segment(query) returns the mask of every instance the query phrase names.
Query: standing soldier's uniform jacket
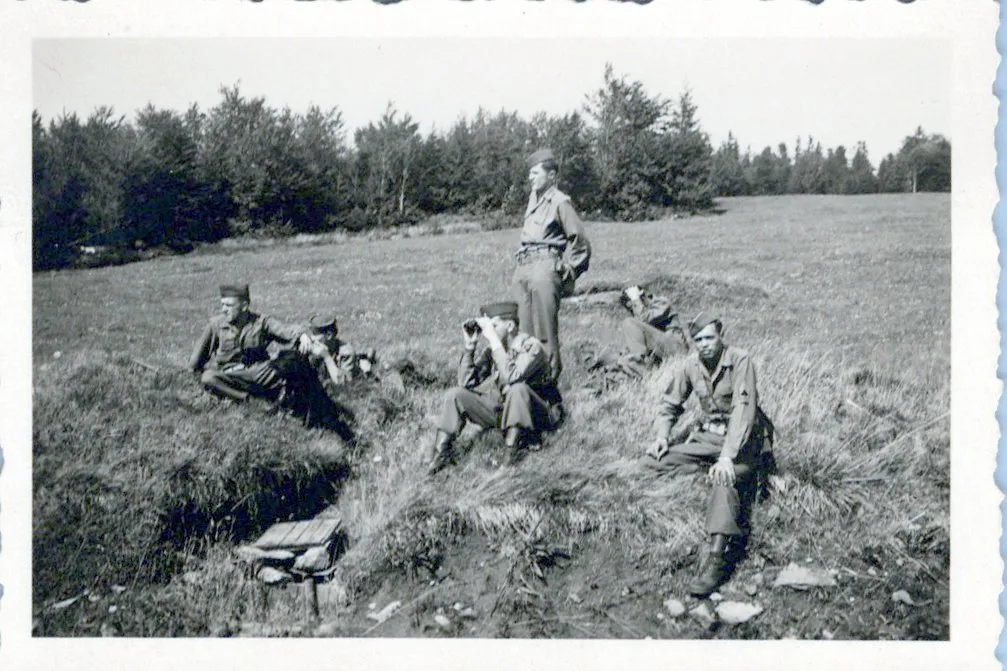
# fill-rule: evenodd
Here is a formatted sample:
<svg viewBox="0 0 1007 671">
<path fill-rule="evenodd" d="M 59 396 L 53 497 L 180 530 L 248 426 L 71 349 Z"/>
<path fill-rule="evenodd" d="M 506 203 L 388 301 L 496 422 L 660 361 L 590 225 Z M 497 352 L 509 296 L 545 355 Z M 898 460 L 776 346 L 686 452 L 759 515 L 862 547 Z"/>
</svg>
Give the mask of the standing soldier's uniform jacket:
<svg viewBox="0 0 1007 671">
<path fill-rule="evenodd" d="M 284 382 L 269 360 L 268 345 L 273 342 L 288 344 L 297 340 L 304 330 L 249 311 L 240 324 L 230 324 L 222 314 L 212 318 L 202 334 L 190 358 L 189 365 L 194 372 L 202 372 L 202 383 L 210 390 L 237 400 L 244 400 L 249 394 L 266 395 L 278 392 Z"/>
<path fill-rule="evenodd" d="M 734 463 L 735 487 L 714 484 L 707 510 L 707 532 L 730 535 L 747 533 L 748 509 L 754 498 L 758 472 L 764 460 L 763 450 L 771 450 L 771 424 L 758 406 L 755 370 L 747 351 L 726 345 L 713 373 L 708 372 L 696 352 L 690 355 L 676 369 L 659 405 L 656 427 L 657 439 L 673 443 L 671 431 L 683 412 L 685 402 L 692 392 L 698 396 L 700 416 L 684 441 L 673 445 L 660 461 L 650 460 L 649 466 L 657 470 L 672 470 L 683 467 L 687 470 L 697 470 L 711 465 L 719 459 L 727 459 Z"/>
<path fill-rule="evenodd" d="M 463 428 L 466 418 L 485 428 L 496 427 L 504 430 L 515 427 L 536 431 L 551 430 L 561 419 L 558 391 L 551 376 L 547 354 L 540 341 L 528 334 L 519 332 L 512 339 L 509 350 L 484 348 L 477 358 L 474 351 L 465 350 L 459 363 L 458 385 L 447 393 L 437 427 L 449 435 L 456 435 Z"/>
<path fill-rule="evenodd" d="M 561 298 L 572 293 L 576 279 L 588 269 L 591 253 L 590 244 L 586 237 L 583 224 L 573 207 L 569 197 L 552 185 L 538 199 L 533 191 L 530 195 L 520 239 L 520 247 L 516 254 L 517 266 L 513 281 L 513 296 L 519 307 L 519 321 L 525 331 L 539 339 L 547 350 L 553 377 L 557 380 L 562 367 L 559 352 L 558 329 L 558 311 Z"/>
</svg>

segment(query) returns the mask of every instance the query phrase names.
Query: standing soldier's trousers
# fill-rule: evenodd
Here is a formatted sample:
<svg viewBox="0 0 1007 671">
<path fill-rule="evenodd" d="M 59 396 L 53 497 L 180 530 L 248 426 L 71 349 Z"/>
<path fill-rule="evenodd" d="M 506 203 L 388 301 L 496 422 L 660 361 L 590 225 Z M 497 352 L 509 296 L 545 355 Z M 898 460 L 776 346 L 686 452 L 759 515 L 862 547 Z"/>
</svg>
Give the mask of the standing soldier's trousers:
<svg viewBox="0 0 1007 671">
<path fill-rule="evenodd" d="M 546 250 L 541 250 L 518 256 L 518 264 L 514 274 L 511 293 L 518 307 L 519 328 L 542 342 L 548 354 L 553 379 L 558 381 L 562 368 L 558 330 L 558 315 L 562 293 L 562 280 L 556 269 L 560 261 L 557 255 Z"/>
<path fill-rule="evenodd" d="M 283 379 L 269 361 L 253 364 L 248 366 L 242 365 L 233 366 L 222 369 L 212 368 L 204 369 L 201 378 L 201 382 L 206 389 L 212 393 L 238 401 L 245 401 L 250 395 L 274 398 L 280 391 L 283 385 Z"/>
<path fill-rule="evenodd" d="M 666 360 L 677 354 L 684 354 L 687 350 L 682 338 L 676 331 L 663 331 L 634 317 L 627 317 L 621 324 L 624 342 L 627 348 L 630 359 L 642 361 L 648 357 L 652 357 L 659 360 Z"/>
<path fill-rule="evenodd" d="M 507 392 L 501 396 L 495 388 L 485 391 L 456 387 L 449 390 L 445 395 L 441 413 L 436 427 L 450 435 L 458 435 L 468 420 L 484 428 L 499 428 L 503 430 L 516 427 L 538 432 L 550 430 L 559 422 L 559 411 L 556 405 L 548 402 L 523 382 L 507 386 Z"/>
<path fill-rule="evenodd" d="M 734 486 L 713 484 L 707 505 L 706 530 L 708 534 L 747 535 L 749 528 L 749 517 L 756 493 L 756 462 L 753 455 L 754 445 L 745 445 L 734 464 L 735 478 Z M 659 462 L 647 455 L 644 463 L 647 468 L 660 472 L 672 472 L 691 473 L 708 470 L 718 460 L 723 444 L 723 436 L 701 431 L 691 436 L 686 442 L 672 446 Z"/>
</svg>

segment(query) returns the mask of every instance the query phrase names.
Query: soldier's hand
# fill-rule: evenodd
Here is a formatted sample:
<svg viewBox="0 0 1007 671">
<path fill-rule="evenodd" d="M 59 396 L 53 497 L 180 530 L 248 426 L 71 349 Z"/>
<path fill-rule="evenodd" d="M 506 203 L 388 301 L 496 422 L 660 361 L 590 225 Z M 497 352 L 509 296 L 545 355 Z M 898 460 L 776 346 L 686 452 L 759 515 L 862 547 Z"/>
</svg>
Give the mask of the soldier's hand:
<svg viewBox="0 0 1007 671">
<path fill-rule="evenodd" d="M 659 461 L 669 452 L 668 442 L 662 439 L 658 439 L 647 449 L 646 454 Z"/>
<path fill-rule="evenodd" d="M 474 319 L 483 334 L 486 334 L 487 332 L 491 332 L 495 333 L 492 320 L 489 317 L 481 316 Z"/>
<path fill-rule="evenodd" d="M 496 332 L 491 318 L 482 316 L 475 319 L 479 327 L 483 336 L 487 341 L 491 347 L 501 344 L 501 341 Z"/>
<path fill-rule="evenodd" d="M 641 299 L 642 293 L 642 289 L 638 286 L 629 286 L 625 291 L 625 295 L 632 301 L 637 301 Z"/>
<path fill-rule="evenodd" d="M 329 352 L 328 348 L 325 343 L 319 340 L 315 340 L 310 342 L 309 352 L 313 357 L 324 358 Z"/>
<path fill-rule="evenodd" d="M 463 329 L 464 344 L 466 349 L 474 350 L 480 334 L 479 330 L 470 331 Z"/>
<path fill-rule="evenodd" d="M 302 354 L 307 354 L 312 351 L 313 339 L 307 334 L 302 332 L 297 341 L 297 351 Z"/>
<path fill-rule="evenodd" d="M 733 462 L 725 459 L 720 459 L 710 469 L 708 473 L 708 477 L 714 484 L 726 486 L 733 486 L 735 479 L 735 474 Z"/>
</svg>

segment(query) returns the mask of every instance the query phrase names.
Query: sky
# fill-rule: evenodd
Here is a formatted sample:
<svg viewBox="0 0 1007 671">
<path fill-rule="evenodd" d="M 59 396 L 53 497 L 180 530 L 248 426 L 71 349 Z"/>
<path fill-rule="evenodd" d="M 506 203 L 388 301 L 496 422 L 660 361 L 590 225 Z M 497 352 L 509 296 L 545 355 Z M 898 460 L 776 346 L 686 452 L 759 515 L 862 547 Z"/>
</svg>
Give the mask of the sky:
<svg viewBox="0 0 1007 671">
<path fill-rule="evenodd" d="M 558 115 L 582 109 L 586 94 L 600 88 L 606 63 L 611 63 L 616 73 L 642 82 L 649 94 L 675 99 L 688 87 L 698 108 L 700 124 L 718 146 L 731 130 L 743 148 L 750 146 L 753 153 L 785 141 L 792 152 L 794 138 L 812 136 L 826 148 L 865 141 L 874 165 L 917 128 L 951 137 L 951 47 L 949 42 L 919 39 L 795 39 L 789 38 L 619 39 L 431 38 L 247 39 L 86 39 L 36 40 L 33 47 L 33 104 L 46 121 L 72 111 L 84 117 L 102 104 L 129 118 L 146 105 L 182 110 L 194 103 L 206 111 L 221 101 L 220 87 L 239 84 L 243 96 L 263 96 L 270 106 L 304 112 L 311 104 L 341 110 L 351 139 L 355 128 L 377 120 L 389 102 L 421 123 L 421 132 L 448 128 L 460 115 L 472 116 L 478 108 L 515 110 L 526 118 L 539 111 Z"/>
</svg>

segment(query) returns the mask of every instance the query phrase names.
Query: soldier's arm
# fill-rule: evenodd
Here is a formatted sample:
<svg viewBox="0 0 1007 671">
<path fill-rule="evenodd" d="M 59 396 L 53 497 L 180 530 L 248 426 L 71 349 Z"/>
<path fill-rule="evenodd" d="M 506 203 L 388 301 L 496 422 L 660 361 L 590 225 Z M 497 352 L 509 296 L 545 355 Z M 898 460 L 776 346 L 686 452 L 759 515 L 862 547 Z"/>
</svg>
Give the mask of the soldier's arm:
<svg viewBox="0 0 1007 671">
<path fill-rule="evenodd" d="M 569 199 L 565 199 L 557 206 L 557 216 L 566 234 L 568 243 L 565 255 L 565 261 L 570 267 L 576 279 L 588 270 L 591 253 L 591 247 L 586 235 L 584 225 Z"/>
<path fill-rule="evenodd" d="M 284 323 L 271 317 L 263 317 L 263 329 L 269 338 L 272 340 L 287 344 L 300 340 L 302 336 L 306 334 L 308 330 L 302 326 L 290 325 Z"/>
<path fill-rule="evenodd" d="M 212 355 L 214 337 L 212 324 L 207 324 L 202 333 L 189 359 L 189 369 L 193 372 L 201 372 Z"/>
<path fill-rule="evenodd" d="M 723 447 L 719 459 L 733 462 L 739 453 L 741 448 L 751 435 L 756 421 L 758 403 L 756 385 L 755 368 L 747 355 L 740 358 L 736 363 L 733 377 L 732 406 Z"/>
<path fill-rule="evenodd" d="M 671 435 L 672 430 L 684 411 L 684 404 L 692 390 L 691 381 L 683 365 L 679 364 L 675 369 L 671 379 L 662 395 L 658 405 L 657 417 L 655 423 L 656 440 L 660 443 L 667 445 Z"/>
<path fill-rule="evenodd" d="M 485 379 L 487 370 L 489 366 L 489 354 L 488 350 L 482 351 L 477 360 L 474 347 L 473 349 L 465 348 L 459 364 L 458 379 L 458 385 L 467 388 L 472 388 L 478 385 Z"/>
<path fill-rule="evenodd" d="M 514 384 L 532 379 L 542 371 L 548 368 L 548 358 L 540 342 L 530 339 L 525 339 L 518 348 L 509 352 L 505 351 L 502 346 L 495 346 L 491 348 L 492 357 L 501 378 L 506 384 Z"/>
</svg>

